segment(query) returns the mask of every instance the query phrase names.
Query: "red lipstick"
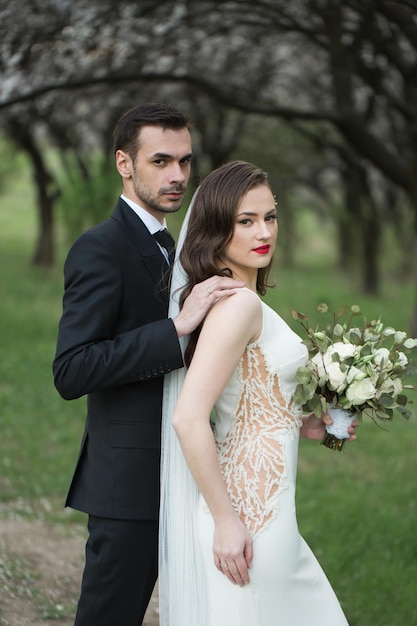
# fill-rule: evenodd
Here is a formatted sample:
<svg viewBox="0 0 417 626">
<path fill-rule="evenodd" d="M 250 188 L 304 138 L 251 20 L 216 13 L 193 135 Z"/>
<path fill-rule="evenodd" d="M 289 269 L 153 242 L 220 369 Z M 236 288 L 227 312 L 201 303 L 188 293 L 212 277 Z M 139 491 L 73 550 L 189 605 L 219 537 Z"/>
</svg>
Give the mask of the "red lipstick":
<svg viewBox="0 0 417 626">
<path fill-rule="evenodd" d="M 268 243 L 267 245 L 263 245 L 253 250 L 255 252 L 259 254 L 268 254 L 270 250 L 270 246 Z"/>
</svg>

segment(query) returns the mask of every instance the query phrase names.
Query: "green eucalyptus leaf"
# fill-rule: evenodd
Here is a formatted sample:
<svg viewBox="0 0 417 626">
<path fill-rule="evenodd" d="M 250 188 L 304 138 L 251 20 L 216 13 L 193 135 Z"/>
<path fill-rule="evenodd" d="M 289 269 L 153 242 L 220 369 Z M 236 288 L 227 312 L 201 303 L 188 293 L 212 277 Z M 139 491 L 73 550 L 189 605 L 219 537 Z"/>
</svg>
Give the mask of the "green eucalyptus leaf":
<svg viewBox="0 0 417 626">
<path fill-rule="evenodd" d="M 393 412 L 391 409 L 387 409 L 383 411 L 381 410 L 377 410 L 375 413 L 378 418 L 384 421 L 388 421 L 392 420 L 393 416 Z"/>
<path fill-rule="evenodd" d="M 397 396 L 396 400 L 398 405 L 405 406 L 406 406 L 408 402 L 408 397 L 403 394 L 401 394 Z"/>
<path fill-rule="evenodd" d="M 360 334 L 359 334 L 355 331 L 354 331 L 349 334 L 349 338 L 352 344 L 358 346 L 356 345 L 360 345 L 362 342 L 362 338 Z"/>
<path fill-rule="evenodd" d="M 313 408 L 313 412 L 314 414 L 317 418 L 321 418 L 322 416 L 324 411 L 323 410 L 321 403 L 320 403 Z"/>
<path fill-rule="evenodd" d="M 397 408 L 398 412 L 406 419 L 410 419 L 411 415 L 411 411 L 408 409 L 403 408 L 405 407 L 400 406 L 398 407 Z"/>
<path fill-rule="evenodd" d="M 307 384 L 310 382 L 312 375 L 312 370 L 307 365 L 306 367 L 302 367 L 298 368 L 298 369 L 295 376 L 296 381 L 301 384 Z"/>
<path fill-rule="evenodd" d="M 396 404 L 395 403 L 395 402 L 391 396 L 387 394 L 383 394 L 379 397 L 378 402 L 378 404 L 383 407 L 390 407 Z"/>
</svg>

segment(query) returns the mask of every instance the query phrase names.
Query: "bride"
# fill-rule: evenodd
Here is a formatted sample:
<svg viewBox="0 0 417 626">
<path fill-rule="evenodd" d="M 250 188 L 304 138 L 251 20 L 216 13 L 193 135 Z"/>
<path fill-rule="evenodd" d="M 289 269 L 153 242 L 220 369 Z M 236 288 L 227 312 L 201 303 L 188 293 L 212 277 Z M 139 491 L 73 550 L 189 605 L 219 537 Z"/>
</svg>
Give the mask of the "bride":
<svg viewBox="0 0 417 626">
<path fill-rule="evenodd" d="M 243 281 L 246 286 L 227 299 L 217 299 L 208 282 L 207 295 L 214 302 L 204 321 L 183 346 L 186 370 L 171 373 L 165 382 L 163 424 L 159 594 L 162 626 L 347 626 L 347 622 L 337 598 L 320 565 L 298 531 L 295 507 L 295 485 L 299 436 L 321 441 L 329 415 L 320 420 L 311 415 L 305 416 L 293 401 L 296 370 L 307 361 L 307 350 L 301 340 L 277 314 L 258 297 L 265 294 L 278 232 L 276 204 L 265 173 L 250 163 L 236 161 L 220 167 L 205 178 L 195 196 L 180 237 L 171 290 L 171 315 L 175 315 L 194 285 L 217 273 Z M 355 439 L 356 423 L 350 429 L 350 439 Z"/>
</svg>

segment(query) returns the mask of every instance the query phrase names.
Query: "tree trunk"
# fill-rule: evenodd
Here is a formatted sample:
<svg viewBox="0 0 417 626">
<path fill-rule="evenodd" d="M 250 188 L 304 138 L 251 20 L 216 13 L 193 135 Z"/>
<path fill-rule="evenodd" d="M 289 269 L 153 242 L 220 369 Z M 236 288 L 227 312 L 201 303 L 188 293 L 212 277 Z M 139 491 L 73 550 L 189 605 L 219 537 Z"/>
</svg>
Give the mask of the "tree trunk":
<svg viewBox="0 0 417 626">
<path fill-rule="evenodd" d="M 38 234 L 34 253 L 32 259 L 32 264 L 49 267 L 53 265 L 55 259 L 54 248 L 54 231 L 53 208 L 54 202 L 58 194 L 50 191 L 52 184 L 54 181 L 45 164 L 41 153 L 31 132 L 29 123 L 25 123 L 15 118 L 9 120 L 8 128 L 11 137 L 26 153 L 29 157 L 32 164 L 33 172 L 33 178 L 37 193 L 38 223 Z"/>
<path fill-rule="evenodd" d="M 338 217 L 336 226 L 337 230 L 338 268 L 343 272 L 348 271 L 355 259 L 357 249 L 356 238 L 355 233 L 356 235 L 354 216 L 350 213 L 346 216 Z"/>
<path fill-rule="evenodd" d="M 349 220 L 356 224 L 356 228 L 351 227 L 351 237 L 354 230 L 360 237 L 358 255 L 361 260 L 360 266 L 362 287 L 365 294 L 372 295 L 378 295 L 380 288 L 379 250 L 381 237 L 381 219 L 378 213 L 378 208 L 372 196 L 368 182 L 366 169 L 359 162 L 346 161 L 342 173 L 342 177 L 345 189 L 345 200 Z"/>
<path fill-rule="evenodd" d="M 55 260 L 54 239 L 54 230 L 53 209 L 54 197 L 48 193 L 48 188 L 51 178 L 46 170 L 41 168 L 34 171 L 34 179 L 37 190 L 38 200 L 38 215 L 39 219 L 38 236 L 32 260 L 32 264 L 38 266 L 45 266 L 49 267 L 53 265 Z"/>
<path fill-rule="evenodd" d="M 366 199 L 362 199 L 363 218 L 361 223 L 362 229 L 362 249 L 363 259 L 362 286 L 365 293 L 369 295 L 377 296 L 380 291 L 380 283 L 379 254 L 381 236 L 380 217 L 378 216 L 376 208 L 371 198 Z"/>
</svg>

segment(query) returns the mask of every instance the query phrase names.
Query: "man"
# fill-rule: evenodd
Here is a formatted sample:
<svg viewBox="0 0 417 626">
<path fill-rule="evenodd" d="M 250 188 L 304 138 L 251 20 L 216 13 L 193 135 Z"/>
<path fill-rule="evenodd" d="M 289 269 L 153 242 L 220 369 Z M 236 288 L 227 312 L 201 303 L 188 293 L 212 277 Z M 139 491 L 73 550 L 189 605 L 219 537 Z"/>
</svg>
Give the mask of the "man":
<svg viewBox="0 0 417 626">
<path fill-rule="evenodd" d="M 87 419 L 79 456 L 65 505 L 87 513 L 89 535 L 86 546 L 86 560 L 75 626 L 137 626 L 141 624 L 157 578 L 160 439 L 163 378 L 165 373 L 183 366 L 178 338 L 195 329 L 217 298 L 231 296 L 243 283 L 215 276 L 195 287 L 175 320 L 167 318 L 168 293 L 167 272 L 172 256 L 169 243 L 155 240 L 152 234 L 165 228 L 165 216 L 180 209 L 190 174 L 192 150 L 187 118 L 170 107 L 158 104 L 145 104 L 131 109 L 120 118 L 114 132 L 116 166 L 121 177 L 123 192 L 110 218 L 82 235 L 70 249 L 65 265 L 65 290 L 55 358 L 53 366 L 55 385 L 65 400 L 87 395 Z"/>
</svg>

